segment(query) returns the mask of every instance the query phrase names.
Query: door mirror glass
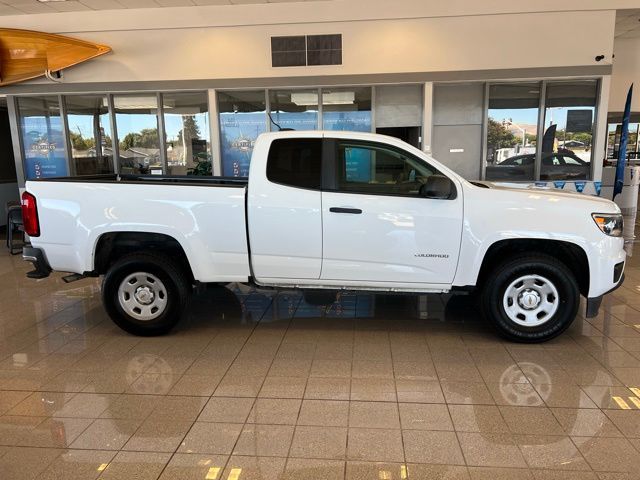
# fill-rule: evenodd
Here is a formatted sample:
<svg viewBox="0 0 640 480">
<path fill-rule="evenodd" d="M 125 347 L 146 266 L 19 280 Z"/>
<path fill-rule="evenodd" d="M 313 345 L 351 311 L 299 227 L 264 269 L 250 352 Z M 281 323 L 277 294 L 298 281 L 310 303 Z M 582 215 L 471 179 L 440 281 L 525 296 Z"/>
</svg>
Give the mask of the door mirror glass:
<svg viewBox="0 0 640 480">
<path fill-rule="evenodd" d="M 425 184 L 421 186 L 420 193 L 423 197 L 435 199 L 449 199 L 453 197 L 455 193 L 455 189 L 452 181 L 447 177 L 443 175 L 430 175 L 427 179 Z"/>
</svg>

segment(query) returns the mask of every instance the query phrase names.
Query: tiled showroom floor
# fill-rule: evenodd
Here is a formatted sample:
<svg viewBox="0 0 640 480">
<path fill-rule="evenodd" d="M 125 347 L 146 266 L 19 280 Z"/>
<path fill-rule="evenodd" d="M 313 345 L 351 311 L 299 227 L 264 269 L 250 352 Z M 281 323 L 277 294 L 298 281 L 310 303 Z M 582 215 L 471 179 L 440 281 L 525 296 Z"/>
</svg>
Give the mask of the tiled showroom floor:
<svg viewBox="0 0 640 480">
<path fill-rule="evenodd" d="M 59 274 L 40 282 L 24 278 L 29 266 L 2 250 L 0 261 L 0 479 L 206 479 L 210 480 L 341 479 L 411 480 L 426 479 L 636 479 L 640 471 L 640 258 L 630 257 L 624 286 L 606 298 L 600 316 L 589 321 L 579 318 L 567 333 L 547 344 L 521 345 L 502 341 L 481 322 L 466 296 L 424 296 L 344 295 L 328 309 L 307 305 L 297 293 L 261 291 L 242 286 L 208 289 L 196 295 L 178 331 L 161 338 L 139 338 L 124 333 L 112 324 L 100 305 L 98 280 L 86 280 L 66 285 Z"/>
</svg>

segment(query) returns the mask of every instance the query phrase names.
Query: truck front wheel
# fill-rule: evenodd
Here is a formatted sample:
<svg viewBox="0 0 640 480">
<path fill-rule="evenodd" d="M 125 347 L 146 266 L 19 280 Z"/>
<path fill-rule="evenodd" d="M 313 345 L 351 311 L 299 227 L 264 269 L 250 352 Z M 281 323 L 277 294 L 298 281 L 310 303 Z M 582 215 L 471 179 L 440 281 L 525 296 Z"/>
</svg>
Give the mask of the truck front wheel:
<svg viewBox="0 0 640 480">
<path fill-rule="evenodd" d="M 186 274 L 169 258 L 162 255 L 143 253 L 137 253 L 125 256 L 112 265 L 104 277 L 102 289 L 102 297 L 104 306 L 111 319 L 122 329 L 135 335 L 150 336 L 166 334 L 178 323 L 187 300 L 190 286 Z"/>
<path fill-rule="evenodd" d="M 487 276 L 481 292 L 481 303 L 484 316 L 493 323 L 500 333 L 510 340 L 529 343 L 546 341 L 558 335 L 568 328 L 576 317 L 579 306 L 579 288 L 574 275 L 566 266 L 553 257 L 542 254 L 516 256 L 501 264 Z"/>
</svg>

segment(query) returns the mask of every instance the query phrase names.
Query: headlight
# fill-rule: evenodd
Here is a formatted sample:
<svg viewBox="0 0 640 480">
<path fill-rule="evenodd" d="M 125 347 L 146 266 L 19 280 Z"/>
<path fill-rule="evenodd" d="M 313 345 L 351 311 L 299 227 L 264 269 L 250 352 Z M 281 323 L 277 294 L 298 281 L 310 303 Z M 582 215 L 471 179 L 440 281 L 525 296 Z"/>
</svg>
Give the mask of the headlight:
<svg viewBox="0 0 640 480">
<path fill-rule="evenodd" d="M 622 214 L 607 214 L 593 213 L 592 217 L 597 225 L 603 233 L 610 236 L 617 237 L 621 237 L 623 230 L 623 218 Z"/>
</svg>

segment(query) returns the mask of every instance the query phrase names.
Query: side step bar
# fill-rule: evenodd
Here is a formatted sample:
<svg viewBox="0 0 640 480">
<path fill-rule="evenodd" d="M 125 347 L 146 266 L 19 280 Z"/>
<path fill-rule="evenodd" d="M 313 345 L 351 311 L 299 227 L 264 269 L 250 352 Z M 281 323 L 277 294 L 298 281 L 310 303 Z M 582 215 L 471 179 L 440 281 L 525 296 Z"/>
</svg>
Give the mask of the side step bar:
<svg viewBox="0 0 640 480">
<path fill-rule="evenodd" d="M 73 273 L 66 276 L 62 277 L 62 280 L 66 283 L 70 283 L 86 278 L 86 276 L 82 274 L 74 273 Z"/>
</svg>

